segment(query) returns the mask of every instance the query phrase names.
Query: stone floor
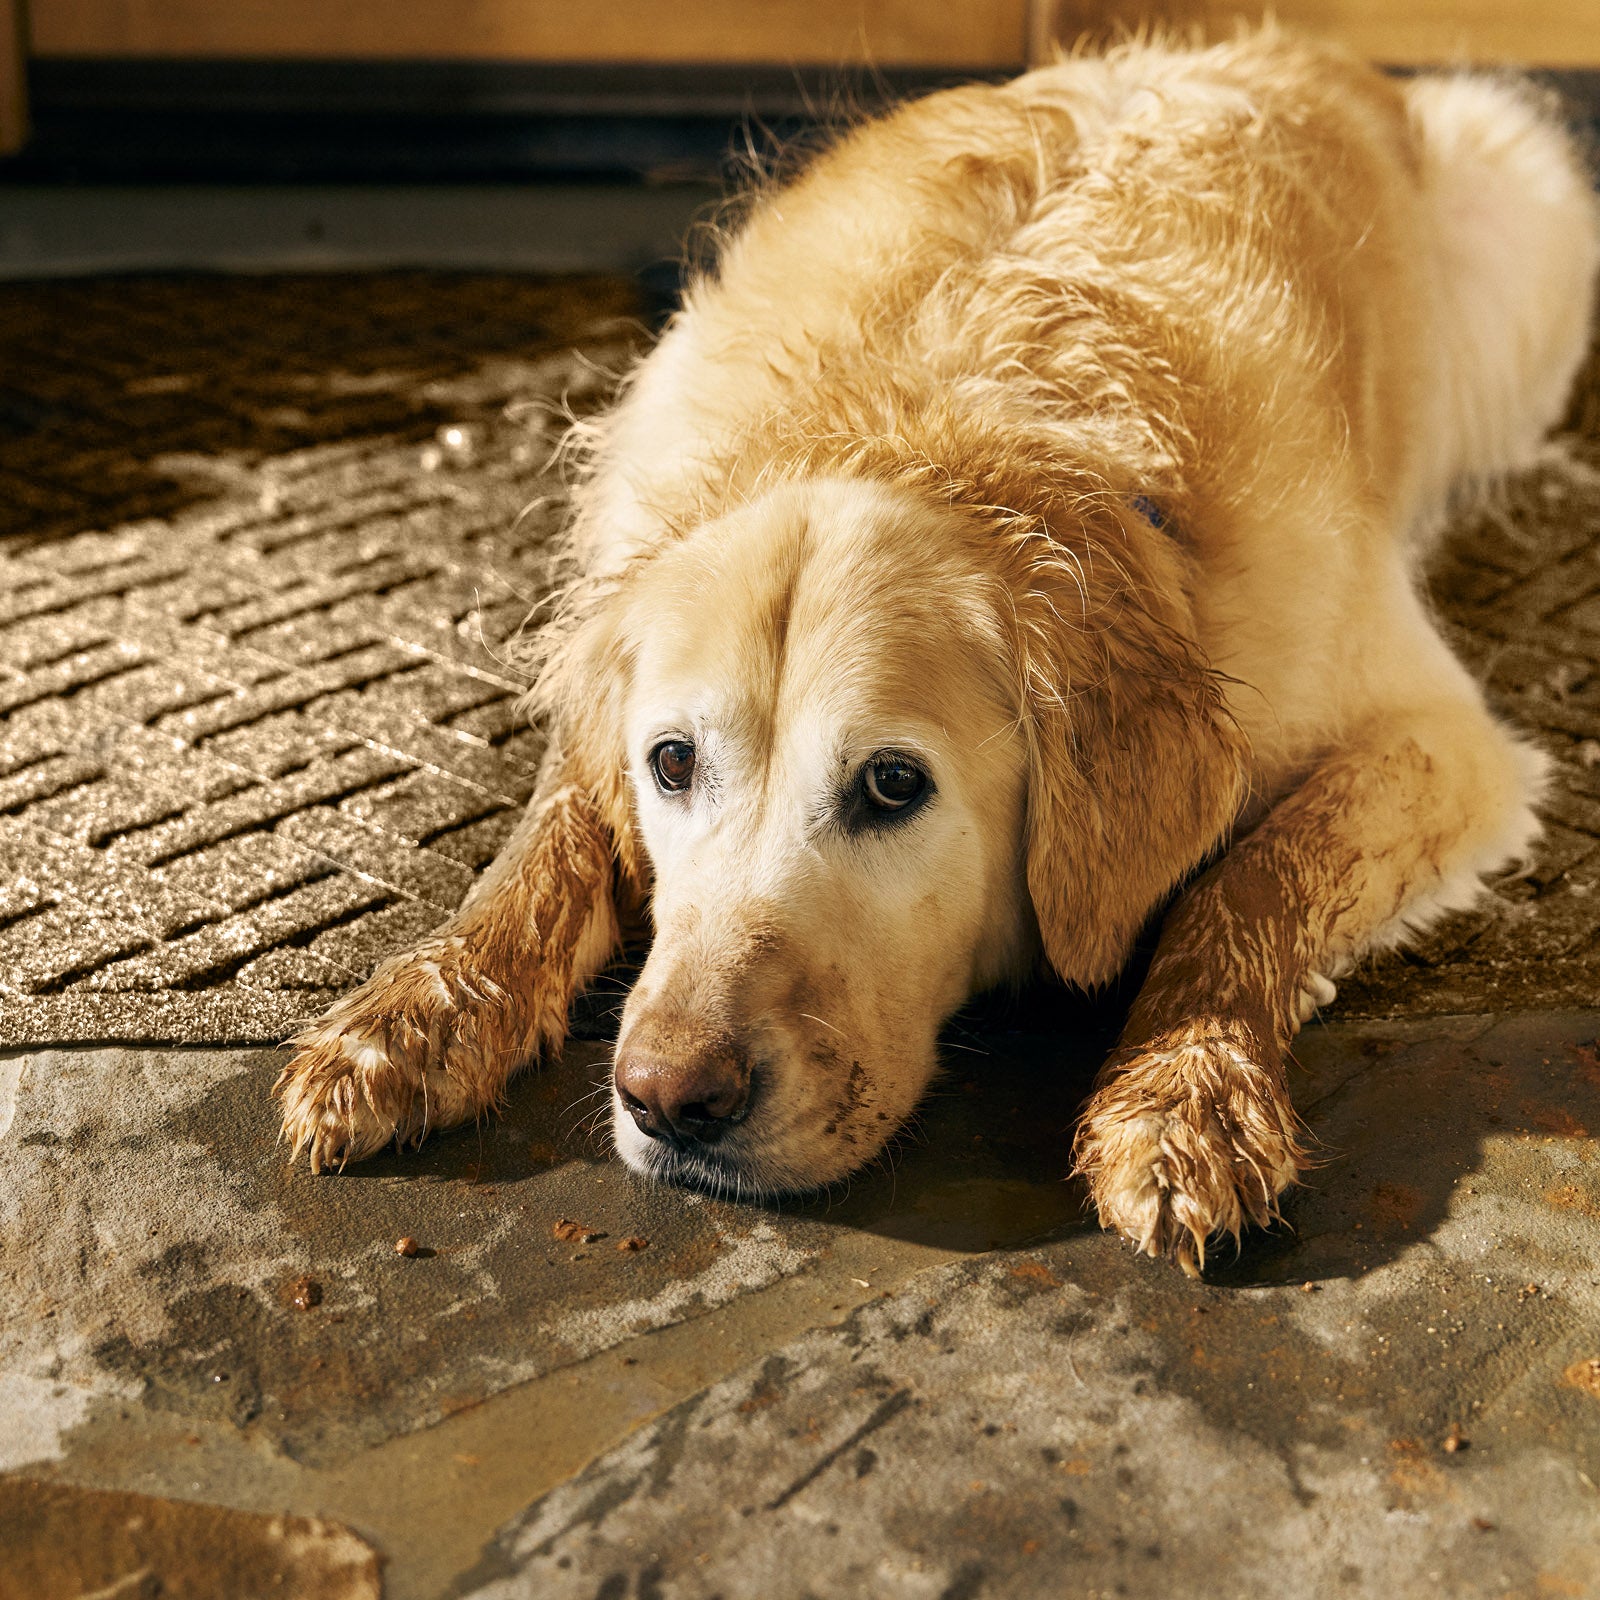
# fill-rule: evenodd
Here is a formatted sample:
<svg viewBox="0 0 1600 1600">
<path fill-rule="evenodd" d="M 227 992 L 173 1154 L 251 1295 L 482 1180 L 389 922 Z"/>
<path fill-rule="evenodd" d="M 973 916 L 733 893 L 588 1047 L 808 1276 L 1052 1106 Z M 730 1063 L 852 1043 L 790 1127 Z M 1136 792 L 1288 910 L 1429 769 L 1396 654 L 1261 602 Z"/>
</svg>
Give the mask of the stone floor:
<svg viewBox="0 0 1600 1600">
<path fill-rule="evenodd" d="M 605 1047 L 591 1043 L 518 1087 L 504 1119 L 332 1178 L 285 1165 L 267 1099 L 274 1052 L 103 1049 L 10 1054 L 0 1071 L 0 1596 L 378 1594 L 406 1600 L 459 1596 L 811 1599 L 893 1596 L 1578 1596 L 1600 1593 L 1600 1052 L 1594 1013 L 1322 1025 L 1304 1035 L 1295 1089 L 1324 1161 L 1289 1202 L 1287 1223 L 1193 1283 L 1089 1227 L 1062 1173 L 1068 1128 L 1107 1021 L 1040 994 L 1015 1011 L 969 1016 L 951 1036 L 953 1070 L 892 1162 L 830 1198 L 775 1213 L 643 1186 L 606 1158 L 584 1115 Z"/>
<path fill-rule="evenodd" d="M 1463 517 L 1435 579 L 1444 621 L 1497 702 L 1556 758 L 1549 841 L 1533 866 L 1412 955 L 1361 972 L 1301 1042 L 1294 1090 L 1322 1156 L 1276 1229 L 1190 1282 L 1095 1231 L 1063 1171 L 1075 1112 L 1117 1015 L 1047 991 L 965 1013 L 947 1033 L 943 1082 L 887 1161 L 823 1199 L 764 1211 L 643 1186 L 610 1161 L 593 1119 L 615 992 L 586 1005 L 564 1061 L 517 1084 L 505 1117 L 334 1177 L 287 1166 L 268 1097 L 283 1032 L 441 915 L 510 827 L 539 743 L 511 712 L 521 682 L 502 642 L 544 585 L 561 480 L 546 469 L 553 409 L 595 403 L 647 311 L 625 283 L 406 273 L 365 278 L 135 279 L 0 288 L 0 1597 L 525 1596 L 532 1600 L 974 1600 L 980 1596 L 1600 1596 L 1600 752 L 1600 374 L 1585 378 L 1564 445 L 1493 504 Z"/>
</svg>

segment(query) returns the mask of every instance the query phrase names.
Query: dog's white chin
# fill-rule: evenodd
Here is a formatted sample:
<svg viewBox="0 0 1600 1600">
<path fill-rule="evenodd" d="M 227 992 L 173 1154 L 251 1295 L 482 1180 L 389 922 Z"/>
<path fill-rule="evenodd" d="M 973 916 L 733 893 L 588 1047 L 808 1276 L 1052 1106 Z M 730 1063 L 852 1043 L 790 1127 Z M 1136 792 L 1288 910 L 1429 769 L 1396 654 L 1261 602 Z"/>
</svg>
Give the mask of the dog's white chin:
<svg viewBox="0 0 1600 1600">
<path fill-rule="evenodd" d="M 682 1151 L 642 1133 L 626 1110 L 613 1104 L 613 1139 L 617 1154 L 629 1169 L 652 1181 L 670 1183 L 722 1197 L 759 1201 L 811 1194 L 849 1175 L 862 1165 L 860 1158 L 838 1163 L 836 1170 L 818 1170 L 818 1166 L 789 1158 L 741 1131 L 699 1151 Z"/>
</svg>

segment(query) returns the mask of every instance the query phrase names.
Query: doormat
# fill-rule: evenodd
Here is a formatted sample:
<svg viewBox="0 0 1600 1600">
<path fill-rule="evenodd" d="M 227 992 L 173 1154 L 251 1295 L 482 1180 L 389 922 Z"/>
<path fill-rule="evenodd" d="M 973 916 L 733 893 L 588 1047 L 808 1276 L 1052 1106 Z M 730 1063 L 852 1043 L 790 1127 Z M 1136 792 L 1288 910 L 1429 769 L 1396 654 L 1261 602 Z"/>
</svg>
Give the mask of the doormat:
<svg viewBox="0 0 1600 1600">
<path fill-rule="evenodd" d="M 134 279 L 0 286 L 0 1045 L 90 1041 L 253 1042 L 276 1040 L 450 913 L 510 831 L 540 755 L 540 738 L 516 712 L 523 683 L 500 647 L 546 590 L 563 486 L 549 462 L 566 413 L 597 404 L 644 331 L 627 281 L 388 274 L 328 277 Z"/>
</svg>

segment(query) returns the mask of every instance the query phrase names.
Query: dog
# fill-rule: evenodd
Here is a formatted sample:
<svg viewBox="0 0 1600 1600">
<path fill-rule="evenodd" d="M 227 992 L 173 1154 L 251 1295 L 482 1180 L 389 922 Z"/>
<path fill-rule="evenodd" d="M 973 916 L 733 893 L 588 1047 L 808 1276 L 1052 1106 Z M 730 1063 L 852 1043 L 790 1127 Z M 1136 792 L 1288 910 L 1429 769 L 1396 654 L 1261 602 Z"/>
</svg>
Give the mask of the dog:
<svg viewBox="0 0 1600 1600">
<path fill-rule="evenodd" d="M 486 1113 L 519 1067 L 562 1046 L 569 1003 L 647 913 L 654 940 L 622 1015 L 611 1096 L 615 1149 L 639 1173 L 752 1196 L 817 1189 L 860 1167 L 906 1120 L 935 1073 L 941 1024 L 972 994 L 1047 970 L 1090 991 L 1116 977 L 1146 921 L 1170 905 L 1125 1030 L 1086 1104 L 1072 1151 L 1104 1225 L 1195 1273 L 1213 1240 L 1270 1220 L 1307 1159 L 1284 1079 L 1289 1042 L 1351 964 L 1464 905 L 1535 840 L 1544 758 L 1494 717 L 1432 622 L 1417 572 L 1454 499 L 1529 461 L 1559 416 L 1586 343 L 1600 237 L 1594 193 L 1571 141 L 1532 88 L 1468 75 L 1389 79 L 1342 53 L 1266 30 L 1203 51 L 1147 41 L 917 100 L 852 130 L 793 180 L 759 197 L 592 437 L 569 535 L 580 576 L 547 634 L 535 699 L 552 741 L 525 818 L 454 918 L 302 1031 L 278 1085 L 288 1143 L 318 1170 Z"/>
</svg>

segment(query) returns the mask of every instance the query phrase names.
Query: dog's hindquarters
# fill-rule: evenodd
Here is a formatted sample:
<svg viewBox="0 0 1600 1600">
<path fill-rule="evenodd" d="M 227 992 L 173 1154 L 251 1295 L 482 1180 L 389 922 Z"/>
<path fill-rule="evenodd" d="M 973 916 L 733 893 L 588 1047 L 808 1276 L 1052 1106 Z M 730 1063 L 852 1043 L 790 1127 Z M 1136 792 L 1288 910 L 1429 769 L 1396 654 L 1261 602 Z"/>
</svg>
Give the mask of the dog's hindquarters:
<svg viewBox="0 0 1600 1600">
<path fill-rule="evenodd" d="M 1404 88 L 1420 166 L 1421 236 L 1434 254 L 1440 421 L 1436 459 L 1429 463 L 1430 497 L 1439 511 L 1456 483 L 1488 480 L 1528 463 L 1543 436 L 1559 420 L 1587 345 L 1596 274 L 1600 267 L 1600 212 L 1589 173 L 1550 100 L 1526 82 L 1460 75 L 1415 77 Z"/>
</svg>

